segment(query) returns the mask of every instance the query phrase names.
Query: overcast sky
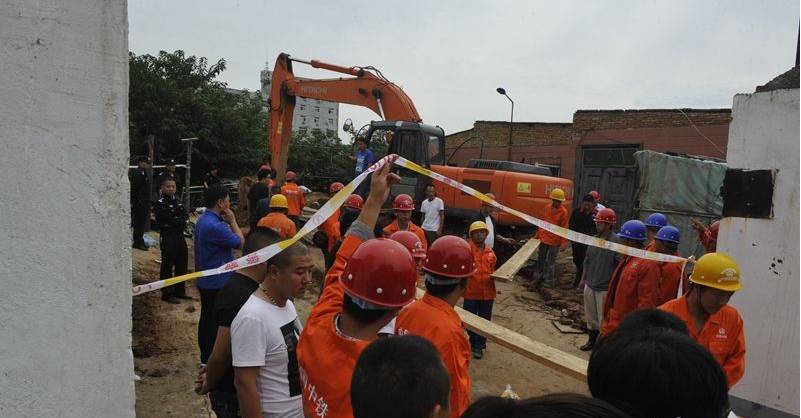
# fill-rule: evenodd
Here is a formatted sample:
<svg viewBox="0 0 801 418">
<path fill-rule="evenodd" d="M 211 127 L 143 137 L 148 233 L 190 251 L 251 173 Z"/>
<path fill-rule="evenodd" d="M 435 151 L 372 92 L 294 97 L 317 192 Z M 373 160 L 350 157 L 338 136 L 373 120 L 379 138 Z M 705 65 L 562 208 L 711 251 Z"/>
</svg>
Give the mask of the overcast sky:
<svg viewBox="0 0 801 418">
<path fill-rule="evenodd" d="M 475 120 L 509 120 L 510 103 L 494 90 L 501 85 L 515 102 L 515 121 L 570 122 L 576 109 L 709 108 L 730 108 L 733 94 L 751 91 L 794 65 L 799 16 L 798 1 L 525 1 L 285 1 L 129 0 L 129 48 L 136 54 L 182 49 L 188 54 L 208 57 L 211 62 L 224 57 L 228 67 L 221 77 L 231 88 L 259 89 L 259 73 L 268 61 L 271 69 L 279 52 L 347 66 L 376 66 L 411 97 L 425 122 L 442 126 L 447 134 L 470 128 Z M 366 109 L 346 105 L 340 106 L 340 124 L 349 116 L 357 127 L 379 117 Z M 296 64 L 295 75 L 325 78 L 333 74 Z"/>
</svg>

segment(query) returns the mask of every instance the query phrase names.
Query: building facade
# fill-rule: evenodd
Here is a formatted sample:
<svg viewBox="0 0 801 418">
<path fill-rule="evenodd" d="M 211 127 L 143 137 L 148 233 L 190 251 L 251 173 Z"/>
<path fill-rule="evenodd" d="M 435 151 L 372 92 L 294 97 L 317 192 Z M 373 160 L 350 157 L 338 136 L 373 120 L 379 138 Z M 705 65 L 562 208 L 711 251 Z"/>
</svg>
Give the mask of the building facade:
<svg viewBox="0 0 801 418">
<path fill-rule="evenodd" d="M 293 124 L 292 128 L 293 132 L 316 131 L 324 132 L 328 135 L 336 135 L 339 125 L 339 104 L 321 100 L 297 97 L 293 117 Z M 266 106 L 270 94 L 272 71 L 263 69 L 260 76 L 261 94 Z"/>
</svg>

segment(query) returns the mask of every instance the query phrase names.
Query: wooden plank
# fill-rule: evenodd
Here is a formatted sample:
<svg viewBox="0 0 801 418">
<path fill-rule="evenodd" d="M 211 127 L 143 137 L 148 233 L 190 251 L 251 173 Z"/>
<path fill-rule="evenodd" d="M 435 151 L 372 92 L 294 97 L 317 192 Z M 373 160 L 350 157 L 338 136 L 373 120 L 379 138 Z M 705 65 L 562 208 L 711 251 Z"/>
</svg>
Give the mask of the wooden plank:
<svg viewBox="0 0 801 418">
<path fill-rule="evenodd" d="M 517 273 L 525 264 L 540 245 L 540 241 L 533 238 L 527 241 L 516 253 L 490 276 L 494 279 L 504 281 L 511 281 Z"/>
<path fill-rule="evenodd" d="M 582 381 L 586 380 L 588 361 L 569 354 L 493 323 L 464 310 L 458 306 L 454 308 L 467 329 L 483 336 L 489 340 L 552 369 Z M 417 289 L 417 299 L 421 298 L 426 293 L 421 289 Z"/>
</svg>

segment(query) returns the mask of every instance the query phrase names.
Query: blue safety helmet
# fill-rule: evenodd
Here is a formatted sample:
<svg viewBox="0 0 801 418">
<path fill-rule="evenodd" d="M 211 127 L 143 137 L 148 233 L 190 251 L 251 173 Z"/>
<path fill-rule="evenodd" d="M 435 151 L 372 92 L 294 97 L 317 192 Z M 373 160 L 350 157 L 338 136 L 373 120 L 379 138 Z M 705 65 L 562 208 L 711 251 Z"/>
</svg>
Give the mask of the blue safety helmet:
<svg viewBox="0 0 801 418">
<path fill-rule="evenodd" d="M 668 225 L 668 221 L 666 216 L 661 213 L 654 213 L 649 216 L 645 222 L 646 227 L 661 228 Z"/>
<path fill-rule="evenodd" d="M 629 220 L 622 225 L 620 232 L 616 235 L 620 238 L 623 238 L 643 242 L 646 240 L 646 233 L 647 229 L 644 223 L 638 220 Z"/>
<path fill-rule="evenodd" d="M 655 239 L 662 241 L 676 244 L 680 244 L 680 233 L 679 229 L 673 226 L 663 226 L 656 234 Z"/>
</svg>

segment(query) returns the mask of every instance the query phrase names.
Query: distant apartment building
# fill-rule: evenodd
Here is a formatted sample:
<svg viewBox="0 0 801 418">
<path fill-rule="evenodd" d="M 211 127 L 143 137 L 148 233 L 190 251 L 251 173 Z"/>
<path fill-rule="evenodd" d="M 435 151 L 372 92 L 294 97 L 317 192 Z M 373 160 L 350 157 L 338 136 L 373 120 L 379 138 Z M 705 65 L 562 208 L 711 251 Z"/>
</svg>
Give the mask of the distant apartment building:
<svg viewBox="0 0 801 418">
<path fill-rule="evenodd" d="M 309 130 L 317 130 L 333 136 L 337 134 L 339 123 L 339 104 L 320 100 L 297 97 L 293 117 L 292 131 L 297 132 L 301 132 Z M 271 86 L 271 81 L 272 71 L 265 69 L 260 73 L 261 90 L 261 94 L 266 106 Z"/>
</svg>

